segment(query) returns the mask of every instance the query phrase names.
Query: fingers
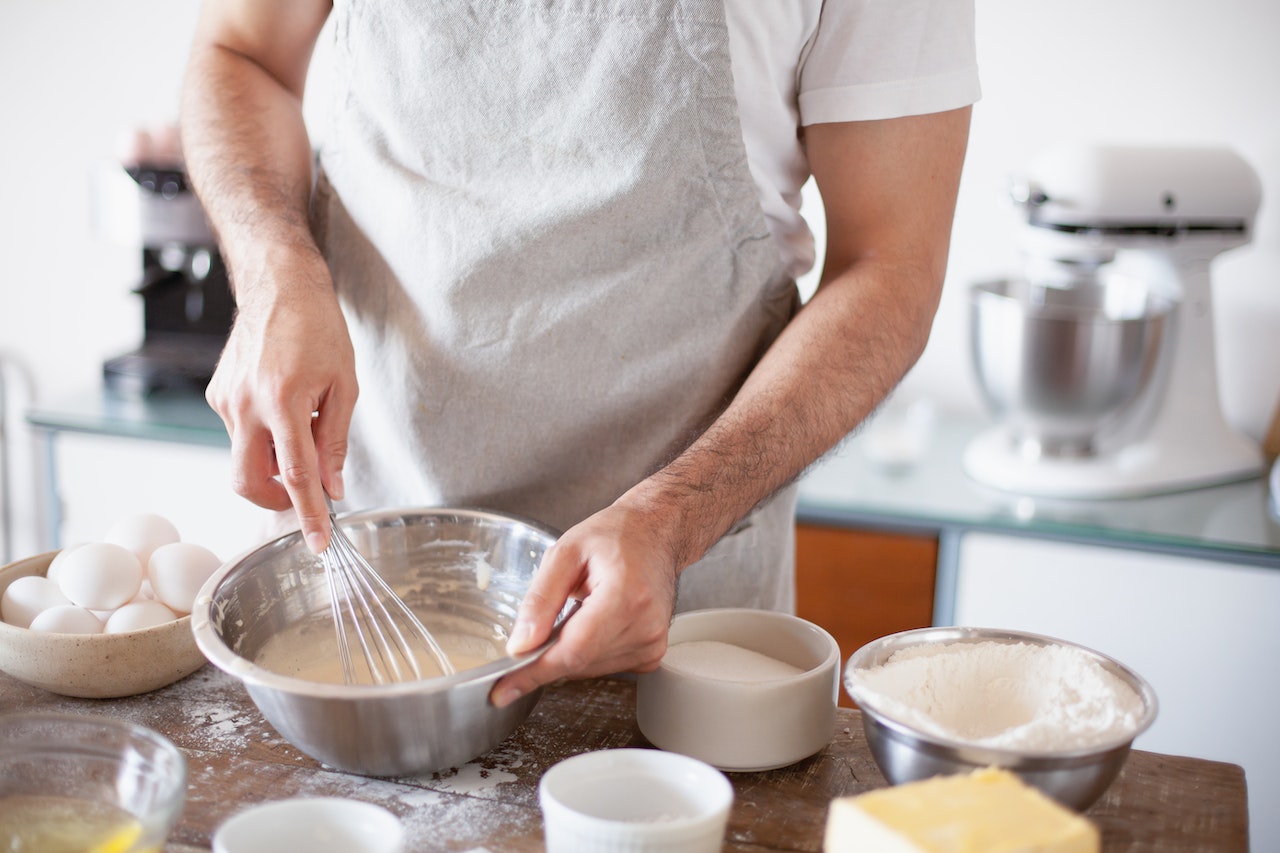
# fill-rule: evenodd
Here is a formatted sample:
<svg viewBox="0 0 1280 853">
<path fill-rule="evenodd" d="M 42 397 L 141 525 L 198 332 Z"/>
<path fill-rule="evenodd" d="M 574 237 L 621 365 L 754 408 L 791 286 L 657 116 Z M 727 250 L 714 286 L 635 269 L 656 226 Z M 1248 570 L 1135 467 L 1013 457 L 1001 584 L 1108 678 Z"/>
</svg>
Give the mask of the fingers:
<svg viewBox="0 0 1280 853">
<path fill-rule="evenodd" d="M 318 554 L 327 547 L 330 535 L 328 510 L 320 480 L 316 449 L 312 434 L 312 416 L 309 411 L 304 422 L 283 418 L 272 431 L 275 444 L 275 454 L 281 482 L 288 495 L 297 515 L 304 541 L 312 552 Z"/>
<path fill-rule="evenodd" d="M 312 423 L 312 435 L 317 455 L 320 478 L 324 488 L 333 500 L 340 500 L 346 495 L 342 472 L 347 453 L 349 428 L 355 401 L 354 393 L 349 395 L 335 388 L 320 406 Z"/>
<path fill-rule="evenodd" d="M 290 422 L 273 430 L 261 424 L 236 429 L 232 434 L 233 487 L 236 493 L 262 507 L 278 511 L 295 508 L 302 534 L 310 550 L 318 554 L 327 546 L 330 533 L 330 522 L 317 462 L 317 449 L 310 430 L 312 418 L 308 415 L 305 423 Z M 331 466 L 327 481 L 338 485 L 330 491 L 332 497 L 341 498 L 341 455 L 336 470 Z"/>
<path fill-rule="evenodd" d="M 532 651 L 547 639 L 558 615 L 574 589 L 579 585 L 583 566 L 580 557 L 573 548 L 553 546 L 544 555 L 541 565 L 533 577 L 519 608 L 507 645 L 508 654 L 515 656 Z"/>
<path fill-rule="evenodd" d="M 295 509 L 306 545 L 317 553 L 328 545 L 330 524 L 325 492 L 338 499 L 345 493 L 341 473 L 347 451 L 347 435 L 357 393 L 353 353 L 337 299 L 286 299 L 282 308 L 266 296 L 251 309 L 242 304 L 205 397 L 222 418 L 232 441 L 235 491 L 255 503 L 273 510 Z M 327 277 L 327 269 L 300 272 L 297 281 L 305 280 L 308 273 Z M 264 292 L 290 289 L 276 280 Z M 331 288 L 318 291 L 332 295 Z"/>
<path fill-rule="evenodd" d="M 304 539 L 311 550 L 317 554 L 326 547 L 329 539 L 329 518 L 319 475 L 316 446 L 313 438 L 311 405 L 304 402 L 271 406 L 272 416 L 266 419 L 259 417 L 257 400 L 242 385 L 231 395 L 219 393 L 216 377 L 206 396 L 222 418 L 232 442 L 233 486 L 236 493 L 264 508 L 280 511 L 293 507 L 297 513 Z M 349 423 L 349 411 L 346 416 L 334 415 L 329 419 Z"/>
<path fill-rule="evenodd" d="M 277 477 L 278 471 L 274 447 L 269 430 L 259 425 L 253 428 L 228 428 L 232 439 L 232 450 L 233 490 L 239 495 L 262 507 L 277 511 L 287 510 L 292 505 L 289 494 Z"/>
<path fill-rule="evenodd" d="M 619 637 L 615 618 L 592 611 L 585 601 L 581 610 L 566 621 L 559 639 L 537 660 L 500 680 L 491 691 L 491 700 L 496 707 L 504 707 L 541 687 L 566 678 L 582 678 L 625 672 L 647 672 L 656 668 L 665 652 L 669 618 L 653 623 L 661 627 L 645 636 Z"/>
<path fill-rule="evenodd" d="M 558 639 L 539 659 L 500 680 L 491 692 L 491 701 L 500 708 L 540 687 L 566 677 L 581 678 L 627 671 L 649 671 L 657 667 L 666 649 L 667 632 L 674 607 L 675 570 L 641 534 L 618 527 L 608 510 L 567 533 L 547 554 L 521 606 L 508 651 L 514 655 L 535 649 L 546 639 L 563 604 L 571 595 L 583 601 L 579 611 L 565 622 Z"/>
<path fill-rule="evenodd" d="M 252 401 L 245 392 L 243 384 L 229 374 L 233 372 L 230 346 L 218 364 L 212 381 L 206 390 L 206 400 L 222 419 L 232 445 L 232 486 L 235 493 L 260 506 L 277 511 L 288 509 L 291 505 L 288 493 L 276 478 L 278 471 L 271 432 L 253 412 Z"/>
</svg>

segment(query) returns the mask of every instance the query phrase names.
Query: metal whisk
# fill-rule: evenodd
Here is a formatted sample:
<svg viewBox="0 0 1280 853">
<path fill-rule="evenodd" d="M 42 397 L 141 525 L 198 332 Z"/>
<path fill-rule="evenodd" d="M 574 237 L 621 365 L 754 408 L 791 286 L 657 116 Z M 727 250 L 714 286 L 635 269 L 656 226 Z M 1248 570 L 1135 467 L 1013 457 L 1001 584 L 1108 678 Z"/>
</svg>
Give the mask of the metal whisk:
<svg viewBox="0 0 1280 853">
<path fill-rule="evenodd" d="M 420 656 L 423 652 L 431 657 L 444 675 L 453 674 L 455 670 L 447 655 L 426 627 L 361 554 L 339 526 L 331 499 L 325 497 L 332 525 L 330 544 L 320 555 L 327 576 L 344 680 L 347 684 L 369 683 L 380 684 L 423 679 Z M 352 653 L 353 635 L 367 670 L 368 679 L 363 680 Z"/>
</svg>

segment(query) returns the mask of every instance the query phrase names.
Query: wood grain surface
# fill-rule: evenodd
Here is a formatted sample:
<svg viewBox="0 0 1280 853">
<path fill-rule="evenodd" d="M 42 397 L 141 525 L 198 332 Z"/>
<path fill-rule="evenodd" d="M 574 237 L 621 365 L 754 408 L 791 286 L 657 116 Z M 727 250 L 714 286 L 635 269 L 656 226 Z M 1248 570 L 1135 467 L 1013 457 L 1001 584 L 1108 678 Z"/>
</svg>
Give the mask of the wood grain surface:
<svg viewBox="0 0 1280 853">
<path fill-rule="evenodd" d="M 266 723 L 239 682 L 208 665 L 181 682 L 148 694 L 109 701 L 65 698 L 26 685 L 0 673 L 0 712 L 42 711 L 111 716 L 143 725 L 167 735 L 187 755 L 189 770 L 186 806 L 165 850 L 169 853 L 201 853 L 210 849 L 212 834 L 220 823 L 251 804 L 295 796 L 341 796 L 379 803 L 398 815 L 406 825 L 409 851 L 540 851 L 544 849 L 536 786 L 544 770 L 562 759 L 585 751 L 648 745 L 635 725 L 635 683 L 626 677 L 569 683 L 548 690 L 528 721 L 491 752 L 461 767 L 413 778 L 372 779 L 329 770 L 291 746 Z M 1118 779 L 1087 815 L 1102 829 L 1104 851 L 1246 851 L 1248 845 L 1245 777 L 1237 765 L 1134 751 Z M 827 808 L 832 798 L 860 793 L 886 784 L 868 750 L 857 710 L 840 708 L 830 744 L 821 753 L 790 767 L 769 772 L 729 774 L 736 794 L 724 849 L 732 851 L 820 851 Z"/>
</svg>

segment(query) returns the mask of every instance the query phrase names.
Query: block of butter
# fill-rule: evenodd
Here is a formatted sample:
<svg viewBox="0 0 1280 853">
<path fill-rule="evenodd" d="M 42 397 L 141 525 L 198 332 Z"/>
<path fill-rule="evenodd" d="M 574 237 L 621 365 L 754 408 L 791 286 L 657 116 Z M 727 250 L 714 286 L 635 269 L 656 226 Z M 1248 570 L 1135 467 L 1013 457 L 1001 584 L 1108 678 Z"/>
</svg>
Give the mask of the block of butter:
<svg viewBox="0 0 1280 853">
<path fill-rule="evenodd" d="M 826 853 L 1011 853 L 1099 853 L 1100 835 L 1094 824 L 1028 785 L 1011 772 L 988 767 L 966 775 L 944 776 L 873 791 L 858 796 L 836 799 L 829 809 L 823 848 Z"/>
</svg>

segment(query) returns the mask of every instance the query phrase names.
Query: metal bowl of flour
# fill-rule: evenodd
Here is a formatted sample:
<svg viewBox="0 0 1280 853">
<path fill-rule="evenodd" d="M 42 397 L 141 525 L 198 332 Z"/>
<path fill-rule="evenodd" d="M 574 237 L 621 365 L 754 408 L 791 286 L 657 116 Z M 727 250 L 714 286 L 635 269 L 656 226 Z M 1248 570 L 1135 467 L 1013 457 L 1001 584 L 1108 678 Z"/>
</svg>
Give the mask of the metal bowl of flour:
<svg viewBox="0 0 1280 853">
<path fill-rule="evenodd" d="M 1071 642 L 1028 632 L 970 627 L 942 627 L 905 631 L 880 638 L 860 648 L 848 661 L 844 674 L 845 690 L 859 706 L 868 743 L 881 772 L 892 785 L 943 775 L 959 774 L 990 766 L 1002 767 L 1066 806 L 1083 812 L 1106 791 L 1126 761 L 1134 739 L 1152 725 L 1159 709 L 1155 692 L 1143 677 L 1113 658 Z M 953 650 L 980 643 L 1018 644 L 1035 649 L 1067 649 L 1074 660 L 1087 661 L 1136 697 L 1138 708 L 1105 734 L 1062 735 L 1051 747 L 990 746 L 982 737 L 948 736 L 916 714 L 916 709 L 873 686 L 873 675 L 887 664 L 922 659 L 940 649 Z M 1015 724 L 1031 715 L 1045 679 L 1043 671 L 999 671 L 983 665 L 948 664 L 955 675 L 956 695 L 943 695 L 937 684 L 928 686 L 940 708 L 986 720 L 1001 714 Z M 906 690 L 923 681 L 924 667 L 914 672 L 904 669 L 901 683 Z"/>
<path fill-rule="evenodd" d="M 347 685 L 340 682 L 328 588 L 322 566 L 295 531 L 225 563 L 202 588 L 191 617 L 198 647 L 215 666 L 240 679 L 266 720 L 290 742 L 315 759 L 340 770 L 371 776 L 413 775 L 461 765 L 494 748 L 529 716 L 541 693 L 535 692 L 500 710 L 489 702 L 489 691 L 501 677 L 537 659 L 558 636 L 559 625 L 546 645 L 517 659 L 505 655 L 504 646 L 529 581 L 557 534 L 531 521 L 482 510 L 425 508 L 375 511 L 341 516 L 338 522 L 368 561 L 410 606 L 455 660 L 456 674 L 386 685 Z"/>
</svg>

